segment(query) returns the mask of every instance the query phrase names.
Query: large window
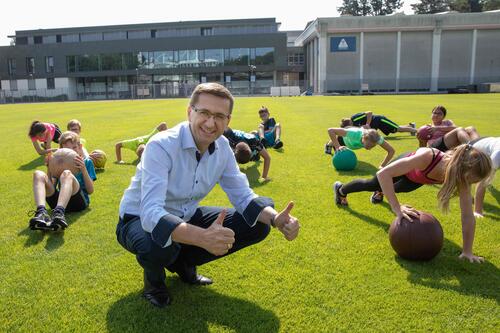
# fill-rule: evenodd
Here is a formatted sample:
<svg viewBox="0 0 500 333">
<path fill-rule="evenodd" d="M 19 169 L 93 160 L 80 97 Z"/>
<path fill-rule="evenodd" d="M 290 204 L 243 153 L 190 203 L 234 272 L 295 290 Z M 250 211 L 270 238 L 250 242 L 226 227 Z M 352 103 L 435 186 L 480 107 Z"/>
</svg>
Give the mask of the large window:
<svg viewBox="0 0 500 333">
<path fill-rule="evenodd" d="M 154 54 L 154 68 L 173 68 L 177 67 L 178 59 L 178 52 L 176 51 L 155 51 Z"/>
<path fill-rule="evenodd" d="M 79 55 L 81 56 L 77 56 L 77 71 L 81 72 L 90 71 L 99 71 L 99 57 L 96 55 Z"/>
<path fill-rule="evenodd" d="M 15 75 L 16 73 L 17 68 L 16 64 L 16 60 L 14 59 L 8 59 L 8 71 L 9 75 Z"/>
<path fill-rule="evenodd" d="M 154 52 L 140 52 L 137 57 L 137 68 L 148 69 L 153 69 L 154 67 L 155 61 L 154 56 Z"/>
<path fill-rule="evenodd" d="M 182 50 L 178 51 L 179 55 L 179 59 L 178 64 L 179 67 L 195 67 L 199 66 L 200 60 L 199 62 L 198 54 L 198 50 Z"/>
<path fill-rule="evenodd" d="M 223 49 L 205 49 L 204 52 L 203 62 L 205 67 L 211 67 L 222 66 L 224 63 L 224 56 Z"/>
<path fill-rule="evenodd" d="M 46 73 L 53 73 L 54 71 L 54 57 L 52 56 L 47 56 L 45 57 Z"/>
<path fill-rule="evenodd" d="M 136 54 L 130 53 L 125 53 L 121 55 L 123 60 L 124 69 L 129 70 L 135 69 L 139 67 L 139 63 Z"/>
<path fill-rule="evenodd" d="M 249 64 L 249 49 L 247 48 L 233 48 L 229 49 L 225 49 L 225 56 L 224 61 L 225 65 L 232 65 L 245 66 Z"/>
<path fill-rule="evenodd" d="M 288 65 L 304 65 L 304 54 L 302 53 L 289 53 L 288 56 Z"/>
<path fill-rule="evenodd" d="M 72 72 L 76 72 L 76 57 L 78 56 L 68 56 L 66 57 L 67 63 L 67 72 L 72 73 Z"/>
<path fill-rule="evenodd" d="M 202 28 L 201 29 L 201 35 L 204 36 L 211 36 L 215 33 L 213 33 L 213 29 L 210 27 L 204 27 Z"/>
<path fill-rule="evenodd" d="M 35 72 L 35 58 L 33 57 L 27 57 L 26 60 L 26 69 L 28 74 L 34 74 Z"/>
<path fill-rule="evenodd" d="M 272 47 L 266 47 L 264 48 L 255 48 L 255 57 L 254 62 L 252 61 L 253 64 L 258 65 L 270 65 L 274 64 L 274 48 Z"/>
<path fill-rule="evenodd" d="M 104 71 L 109 70 L 121 70 L 123 66 L 122 65 L 122 58 L 121 54 L 102 54 L 101 57 L 102 70 Z"/>
</svg>

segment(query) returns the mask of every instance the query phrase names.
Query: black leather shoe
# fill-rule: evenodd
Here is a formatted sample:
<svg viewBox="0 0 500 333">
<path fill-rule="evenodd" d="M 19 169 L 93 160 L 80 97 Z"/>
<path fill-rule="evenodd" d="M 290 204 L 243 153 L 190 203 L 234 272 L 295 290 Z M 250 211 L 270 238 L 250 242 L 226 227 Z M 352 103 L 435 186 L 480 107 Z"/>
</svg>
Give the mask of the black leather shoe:
<svg viewBox="0 0 500 333">
<path fill-rule="evenodd" d="M 209 285 L 213 283 L 211 279 L 197 273 L 196 266 L 188 266 L 187 264 L 183 263 L 176 262 L 176 263 L 167 269 L 178 274 L 181 280 L 186 283 L 193 285 Z"/>
<path fill-rule="evenodd" d="M 170 304 L 171 300 L 170 296 L 165 285 L 161 286 L 154 286 L 147 280 L 144 275 L 144 286 L 143 297 L 147 299 L 154 306 L 162 308 Z"/>
<path fill-rule="evenodd" d="M 199 274 L 195 274 L 194 279 L 193 277 L 189 278 L 179 275 L 182 281 L 189 284 L 194 285 L 209 285 L 213 283 L 213 280 L 209 278 Z"/>
<path fill-rule="evenodd" d="M 167 290 L 165 289 L 152 289 L 148 290 L 144 290 L 143 295 L 152 305 L 158 307 L 162 308 L 170 304 L 171 300 Z"/>
</svg>

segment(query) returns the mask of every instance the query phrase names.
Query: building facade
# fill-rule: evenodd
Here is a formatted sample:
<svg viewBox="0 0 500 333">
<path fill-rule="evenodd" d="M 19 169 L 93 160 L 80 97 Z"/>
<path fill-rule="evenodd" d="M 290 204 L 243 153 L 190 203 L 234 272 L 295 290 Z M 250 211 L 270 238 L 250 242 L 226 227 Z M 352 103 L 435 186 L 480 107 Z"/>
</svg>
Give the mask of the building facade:
<svg viewBox="0 0 500 333">
<path fill-rule="evenodd" d="M 16 31 L 11 46 L 0 47 L 0 102 L 62 100 L 188 97 L 196 85 L 203 82 L 218 82 L 228 87 L 236 95 L 269 94 L 272 86 L 299 86 L 301 90 L 322 94 L 328 93 L 375 92 L 436 92 L 465 87 L 476 87 L 482 84 L 500 82 L 500 11 L 483 13 L 416 15 L 397 14 L 392 16 L 319 18 L 309 23 L 303 31 L 279 31 L 279 24 L 274 18 L 160 23 Z"/>
<path fill-rule="evenodd" d="M 306 78 L 316 93 L 347 92 L 367 90 L 375 92 L 393 92 L 418 91 L 435 92 L 453 89 L 458 87 L 491 82 L 500 82 L 500 11 L 492 12 L 460 14 L 456 13 L 425 15 L 401 15 L 370 17 L 357 17 L 319 18 L 309 24 L 295 42 L 296 46 L 303 47 L 306 58 Z"/>
<path fill-rule="evenodd" d="M 13 45 L 0 48 L 0 72 L 1 88 L 5 94 L 15 99 L 30 101 L 30 97 L 53 99 L 59 98 L 71 100 L 180 97 L 189 96 L 193 88 L 201 82 L 218 82 L 227 86 L 235 94 L 268 94 L 271 86 L 276 85 L 279 77 L 279 84 L 294 84 L 298 82 L 282 82 L 282 77 L 289 78 L 288 69 L 294 73 L 303 72 L 304 65 L 288 66 L 287 33 L 279 31 L 279 23 L 272 19 L 259 19 L 181 22 L 56 29 L 17 31 L 13 37 Z"/>
</svg>

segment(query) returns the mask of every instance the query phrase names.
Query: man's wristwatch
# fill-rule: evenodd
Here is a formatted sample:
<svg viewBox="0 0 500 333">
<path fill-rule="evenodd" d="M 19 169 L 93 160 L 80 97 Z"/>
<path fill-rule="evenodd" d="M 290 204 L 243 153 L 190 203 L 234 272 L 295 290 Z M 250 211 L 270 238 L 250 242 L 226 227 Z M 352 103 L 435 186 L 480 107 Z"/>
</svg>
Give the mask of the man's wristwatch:
<svg viewBox="0 0 500 333">
<path fill-rule="evenodd" d="M 273 228 L 276 228 L 275 221 L 277 214 L 273 215 L 271 219 L 270 224 Z"/>
</svg>

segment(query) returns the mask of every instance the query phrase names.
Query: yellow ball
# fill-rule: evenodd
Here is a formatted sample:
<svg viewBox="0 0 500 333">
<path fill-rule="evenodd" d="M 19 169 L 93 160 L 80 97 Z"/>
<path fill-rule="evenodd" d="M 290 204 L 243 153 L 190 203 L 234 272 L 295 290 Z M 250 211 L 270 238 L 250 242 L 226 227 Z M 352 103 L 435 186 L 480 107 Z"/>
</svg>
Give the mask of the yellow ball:
<svg viewBox="0 0 500 333">
<path fill-rule="evenodd" d="M 93 162 L 95 168 L 100 169 L 104 169 L 107 159 L 106 153 L 104 151 L 100 150 L 93 150 L 89 155 L 89 156 Z"/>
</svg>

